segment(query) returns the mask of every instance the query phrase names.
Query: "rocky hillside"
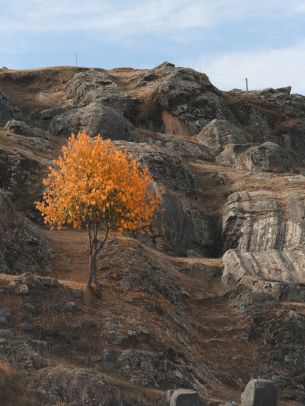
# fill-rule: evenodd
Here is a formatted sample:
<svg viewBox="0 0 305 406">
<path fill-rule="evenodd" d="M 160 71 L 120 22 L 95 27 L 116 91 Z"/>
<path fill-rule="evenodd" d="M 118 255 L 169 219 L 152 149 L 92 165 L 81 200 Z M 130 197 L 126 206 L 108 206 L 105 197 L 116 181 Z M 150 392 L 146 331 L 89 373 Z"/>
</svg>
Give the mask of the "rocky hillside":
<svg viewBox="0 0 305 406">
<path fill-rule="evenodd" d="M 111 70 L 63 67 L 23 71 L 0 69 L 0 389 L 4 393 L 5 405 L 38 405 L 149 406 L 166 404 L 165 390 L 181 388 L 196 390 L 202 405 L 235 405 L 250 378 L 271 378 L 277 387 L 283 405 L 305 405 L 305 97 L 291 93 L 291 88 L 223 92 L 212 85 L 207 76 L 193 70 L 164 63 L 154 69 L 140 70 L 125 68 Z M 84 129 L 93 137 L 100 134 L 148 166 L 154 178 L 165 190 L 162 205 L 148 236 L 113 236 L 99 262 L 102 292 L 99 297 L 86 290 L 87 264 L 86 233 L 67 230 L 51 232 L 44 226 L 33 204 L 42 194 L 41 180 L 46 175 L 50 161 L 56 157 L 70 133 Z"/>
</svg>

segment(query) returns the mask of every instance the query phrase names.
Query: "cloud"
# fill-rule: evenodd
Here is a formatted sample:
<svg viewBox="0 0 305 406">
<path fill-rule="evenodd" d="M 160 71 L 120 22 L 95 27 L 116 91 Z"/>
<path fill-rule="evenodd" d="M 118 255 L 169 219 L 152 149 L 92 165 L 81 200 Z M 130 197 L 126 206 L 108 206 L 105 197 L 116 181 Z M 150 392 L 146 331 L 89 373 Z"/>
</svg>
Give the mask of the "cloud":
<svg viewBox="0 0 305 406">
<path fill-rule="evenodd" d="M 205 72 L 216 86 L 222 89 L 227 90 L 234 88 L 245 88 L 245 78 L 248 77 L 250 89 L 260 89 L 268 87 L 279 87 L 292 85 L 294 92 L 305 94 L 305 76 L 304 72 L 305 60 L 305 40 L 293 46 L 285 48 L 251 52 L 245 51 L 219 54 L 212 56 L 204 56 L 190 63 L 194 68 Z"/>
<path fill-rule="evenodd" d="M 99 31 L 106 31 L 115 35 L 119 32 L 123 35 L 138 35 L 143 32 L 158 33 L 170 33 L 174 30 L 184 30 L 201 27 L 209 27 L 226 22 L 232 22 L 255 17 L 271 16 L 278 19 L 286 16 L 305 13 L 305 2 L 298 0 L 289 0 L 289 6 L 286 0 L 255 0 L 204 0 L 113 0 L 59 0 L 10 0 L 10 2 L 0 0 L 0 32 L 4 33 L 12 30 L 16 33 L 24 32 L 39 33 L 47 32 Z"/>
</svg>

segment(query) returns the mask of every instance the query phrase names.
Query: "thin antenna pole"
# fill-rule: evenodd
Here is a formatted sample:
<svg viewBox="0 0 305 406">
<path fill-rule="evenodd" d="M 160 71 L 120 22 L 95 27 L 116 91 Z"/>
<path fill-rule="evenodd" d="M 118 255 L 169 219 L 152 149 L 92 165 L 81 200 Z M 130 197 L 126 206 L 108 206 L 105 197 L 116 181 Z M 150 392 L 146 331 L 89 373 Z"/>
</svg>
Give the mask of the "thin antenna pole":
<svg viewBox="0 0 305 406">
<path fill-rule="evenodd" d="M 245 78 L 246 86 L 246 92 L 247 94 L 249 90 L 248 87 L 248 78 Z"/>
<path fill-rule="evenodd" d="M 76 68 L 78 65 L 78 56 L 76 52 L 75 56 Z"/>
</svg>

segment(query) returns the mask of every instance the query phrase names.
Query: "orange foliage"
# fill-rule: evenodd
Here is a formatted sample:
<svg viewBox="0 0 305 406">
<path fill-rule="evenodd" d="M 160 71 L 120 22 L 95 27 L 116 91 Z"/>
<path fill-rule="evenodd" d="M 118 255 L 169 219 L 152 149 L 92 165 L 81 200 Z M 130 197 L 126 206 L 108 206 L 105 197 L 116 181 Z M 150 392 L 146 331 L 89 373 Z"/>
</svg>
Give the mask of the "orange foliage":
<svg viewBox="0 0 305 406">
<path fill-rule="evenodd" d="M 45 222 L 60 229 L 65 224 L 70 224 L 79 229 L 90 224 L 95 226 L 102 225 L 108 230 L 129 231 L 141 229 L 145 230 L 150 223 L 154 214 L 160 202 L 159 192 L 146 166 L 142 170 L 136 161 L 132 159 L 126 152 L 116 149 L 109 140 L 104 141 L 99 135 L 93 140 L 83 130 L 76 138 L 72 133 L 67 145 L 62 150 L 62 155 L 54 163 L 54 167 L 50 167 L 49 175 L 43 182 L 45 186 L 45 191 L 42 202 L 35 202 L 38 210 L 42 213 Z"/>
</svg>

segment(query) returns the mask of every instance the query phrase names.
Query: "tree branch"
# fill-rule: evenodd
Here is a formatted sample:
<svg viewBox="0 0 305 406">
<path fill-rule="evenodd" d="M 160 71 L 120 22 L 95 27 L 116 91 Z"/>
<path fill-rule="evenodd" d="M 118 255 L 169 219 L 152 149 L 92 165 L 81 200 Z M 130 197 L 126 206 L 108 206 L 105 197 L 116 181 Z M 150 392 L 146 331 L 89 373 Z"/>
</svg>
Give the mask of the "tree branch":
<svg viewBox="0 0 305 406">
<path fill-rule="evenodd" d="M 106 230 L 103 240 L 98 242 L 97 247 L 97 254 L 101 251 L 108 237 L 109 229 L 109 227 L 106 227 Z"/>
</svg>

